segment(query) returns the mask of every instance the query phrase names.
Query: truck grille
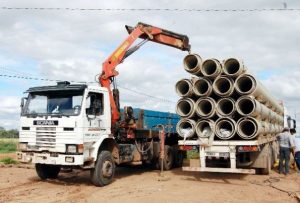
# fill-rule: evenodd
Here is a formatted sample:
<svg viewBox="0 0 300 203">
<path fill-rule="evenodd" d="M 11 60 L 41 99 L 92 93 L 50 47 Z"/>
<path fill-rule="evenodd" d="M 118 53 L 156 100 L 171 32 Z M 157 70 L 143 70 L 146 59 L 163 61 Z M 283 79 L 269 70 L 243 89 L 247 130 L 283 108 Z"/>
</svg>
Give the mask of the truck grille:
<svg viewBox="0 0 300 203">
<path fill-rule="evenodd" d="M 36 130 L 36 145 L 40 147 L 51 148 L 55 148 L 56 138 L 56 127 L 37 127 Z"/>
</svg>

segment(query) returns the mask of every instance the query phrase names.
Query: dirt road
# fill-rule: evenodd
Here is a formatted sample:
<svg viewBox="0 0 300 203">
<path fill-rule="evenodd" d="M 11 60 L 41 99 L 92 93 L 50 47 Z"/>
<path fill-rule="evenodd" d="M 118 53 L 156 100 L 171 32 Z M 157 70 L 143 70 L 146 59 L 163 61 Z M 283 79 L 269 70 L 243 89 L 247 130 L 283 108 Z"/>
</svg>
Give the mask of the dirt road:
<svg viewBox="0 0 300 203">
<path fill-rule="evenodd" d="M 0 202 L 124 202 L 193 202 L 273 202 L 299 202 L 283 190 L 293 192 L 300 191 L 300 175 L 295 172 L 289 176 L 285 177 L 274 172 L 269 176 L 227 174 L 207 173 L 182 172 L 180 168 L 164 173 L 169 180 L 163 181 L 158 181 L 158 171 L 154 171 L 137 166 L 133 167 L 122 167 L 117 169 L 116 173 L 115 180 L 111 185 L 101 188 L 91 185 L 88 171 L 75 171 L 68 173 L 60 173 L 59 178 L 55 180 L 40 181 L 36 175 L 34 169 L 16 168 L 0 168 Z"/>
</svg>

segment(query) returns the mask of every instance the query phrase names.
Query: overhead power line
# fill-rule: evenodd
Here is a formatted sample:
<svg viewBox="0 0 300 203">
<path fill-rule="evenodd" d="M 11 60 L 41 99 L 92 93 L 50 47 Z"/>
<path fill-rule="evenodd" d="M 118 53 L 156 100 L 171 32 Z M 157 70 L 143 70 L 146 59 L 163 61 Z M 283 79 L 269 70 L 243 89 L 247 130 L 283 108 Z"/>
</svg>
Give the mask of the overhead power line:
<svg viewBox="0 0 300 203">
<path fill-rule="evenodd" d="M 200 9 L 194 8 L 142 8 L 81 8 L 61 7 L 0 7 L 3 10 L 35 10 L 66 11 L 119 11 L 123 12 L 144 11 L 154 11 L 175 12 L 264 12 L 269 11 L 267 12 L 274 11 L 300 11 L 300 8 L 286 8 L 288 7 L 280 8 L 250 8 L 242 9 L 244 8 L 230 9 L 208 9 L 202 8 L 204 9 L 198 8 Z"/>
<path fill-rule="evenodd" d="M 56 80 L 44 78 L 36 77 L 32 77 L 16 75 L 2 74 L 0 74 L 0 77 L 13 78 L 17 79 L 30 80 L 42 81 L 53 82 L 60 82 L 64 80 Z M 134 90 L 124 87 L 117 85 L 122 89 L 124 89 L 132 92 L 136 94 L 142 95 L 153 99 L 163 101 L 161 102 L 172 103 L 176 103 L 176 102 L 162 98 L 158 97 L 148 94 L 138 91 Z M 84 82 L 72 81 L 68 80 L 69 82 L 76 83 L 97 83 L 95 82 Z"/>
</svg>

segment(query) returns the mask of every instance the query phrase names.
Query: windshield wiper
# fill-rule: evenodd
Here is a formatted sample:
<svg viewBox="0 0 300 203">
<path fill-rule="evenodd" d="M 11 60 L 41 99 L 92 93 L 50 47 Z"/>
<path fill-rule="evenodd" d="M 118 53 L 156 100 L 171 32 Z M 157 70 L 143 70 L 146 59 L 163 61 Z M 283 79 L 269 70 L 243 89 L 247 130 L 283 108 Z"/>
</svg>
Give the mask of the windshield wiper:
<svg viewBox="0 0 300 203">
<path fill-rule="evenodd" d="M 61 113 L 51 113 L 50 115 L 51 117 L 55 117 L 62 118 L 62 116 L 71 117 L 69 115 L 65 115 Z"/>
</svg>

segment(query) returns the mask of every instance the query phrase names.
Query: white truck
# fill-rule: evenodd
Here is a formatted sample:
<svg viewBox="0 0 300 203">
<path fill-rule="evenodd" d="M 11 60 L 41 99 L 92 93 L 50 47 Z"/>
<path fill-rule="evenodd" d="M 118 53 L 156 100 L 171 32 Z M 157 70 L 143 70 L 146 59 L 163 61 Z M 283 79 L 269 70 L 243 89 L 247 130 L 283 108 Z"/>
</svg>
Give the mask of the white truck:
<svg viewBox="0 0 300 203">
<path fill-rule="evenodd" d="M 62 168 L 72 168 L 91 169 L 91 181 L 97 186 L 103 186 L 112 182 L 116 165 L 124 163 L 143 162 L 159 166 L 158 162 L 160 150 L 160 142 L 165 143 L 163 151 L 165 155 L 163 161 L 164 168 L 167 169 L 180 164 L 180 153 L 178 153 L 178 138 L 175 127 L 179 117 L 175 114 L 137 109 L 125 107 L 121 117 L 119 101 L 119 93 L 115 83 L 115 78 L 118 74 L 115 67 L 146 42 L 150 41 L 174 47 L 184 51 L 189 51 L 190 47 L 187 36 L 165 30 L 142 23 L 138 23 L 136 27 L 125 26 L 130 35 L 126 39 L 108 58 L 103 64 L 99 80 L 100 85 L 74 84 L 67 82 L 60 82 L 54 86 L 33 87 L 27 90 L 28 96 L 22 100 L 21 107 L 20 131 L 18 159 L 22 162 L 31 162 L 35 164 L 37 174 L 41 179 L 56 178 Z M 162 141 L 159 136 L 159 130 L 154 127 L 158 125 L 174 126 L 168 130 L 168 136 Z M 139 38 L 145 39 L 134 47 L 130 46 Z"/>
<path fill-rule="evenodd" d="M 264 174 L 269 174 L 275 160 L 277 159 L 279 151 L 277 139 L 274 135 L 269 137 L 265 137 L 255 140 L 211 140 L 204 143 L 199 140 L 179 140 L 179 149 L 185 151 L 194 155 L 194 156 L 184 162 L 182 169 L 185 171 L 217 172 L 229 173 Z M 284 126 L 291 129 L 296 127 L 296 121 L 289 116 L 285 115 L 284 118 Z"/>
</svg>

